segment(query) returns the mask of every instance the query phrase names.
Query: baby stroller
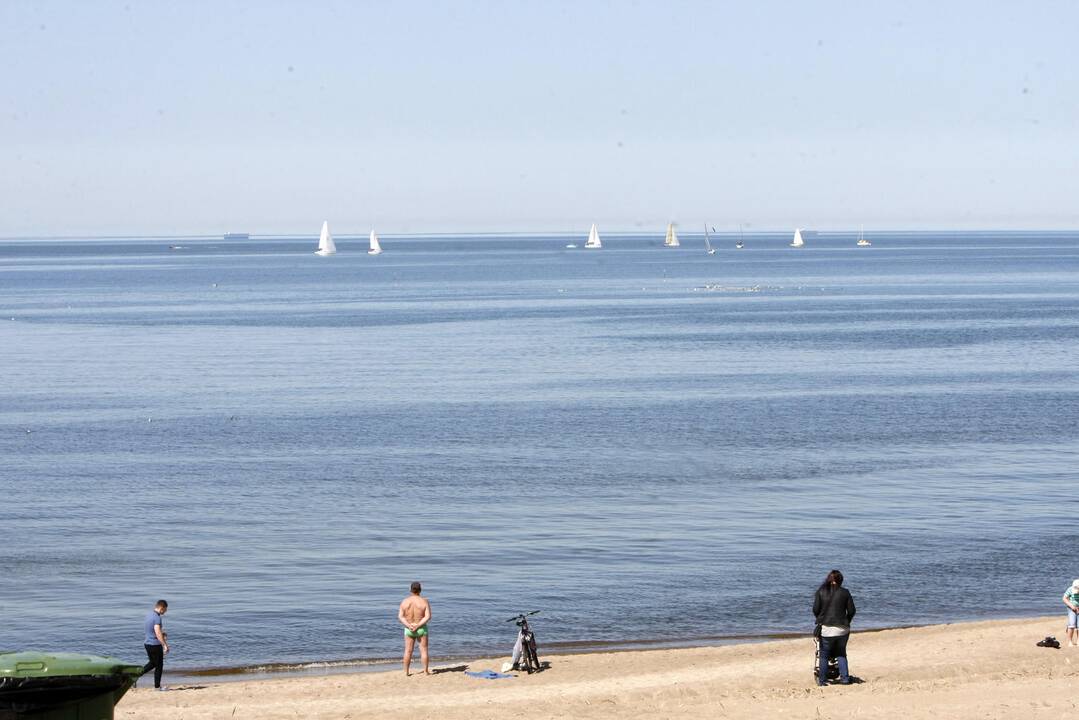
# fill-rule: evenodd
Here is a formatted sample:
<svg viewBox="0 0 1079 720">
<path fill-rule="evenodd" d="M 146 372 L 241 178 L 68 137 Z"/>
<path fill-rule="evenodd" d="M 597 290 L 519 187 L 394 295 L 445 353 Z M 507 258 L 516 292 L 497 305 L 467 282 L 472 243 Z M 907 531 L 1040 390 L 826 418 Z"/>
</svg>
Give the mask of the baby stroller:
<svg viewBox="0 0 1079 720">
<path fill-rule="evenodd" d="M 828 664 L 825 682 L 838 681 L 840 674 L 837 657 L 830 657 Z M 816 684 L 820 663 L 821 643 L 819 637 L 813 636 L 815 651 L 813 669 L 813 679 Z"/>
</svg>

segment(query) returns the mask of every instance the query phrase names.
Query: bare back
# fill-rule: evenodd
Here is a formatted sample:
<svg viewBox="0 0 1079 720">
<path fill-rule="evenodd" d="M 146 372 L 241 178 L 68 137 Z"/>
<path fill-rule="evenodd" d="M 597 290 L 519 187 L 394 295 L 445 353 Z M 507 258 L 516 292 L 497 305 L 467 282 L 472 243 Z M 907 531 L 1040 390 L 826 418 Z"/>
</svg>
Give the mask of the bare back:
<svg viewBox="0 0 1079 720">
<path fill-rule="evenodd" d="M 427 599 L 416 594 L 412 594 L 407 597 L 401 602 L 399 610 L 399 617 L 405 625 L 419 626 L 425 624 L 430 618 L 430 606 Z"/>
<path fill-rule="evenodd" d="M 408 677 L 412 653 L 415 645 L 419 644 L 425 674 L 430 674 L 428 649 L 429 633 L 427 625 L 431 617 L 431 611 L 429 602 L 419 594 L 419 583 L 414 583 L 413 593 L 402 600 L 399 607 L 398 620 L 404 627 L 404 649 L 403 662 L 404 672 Z"/>
</svg>

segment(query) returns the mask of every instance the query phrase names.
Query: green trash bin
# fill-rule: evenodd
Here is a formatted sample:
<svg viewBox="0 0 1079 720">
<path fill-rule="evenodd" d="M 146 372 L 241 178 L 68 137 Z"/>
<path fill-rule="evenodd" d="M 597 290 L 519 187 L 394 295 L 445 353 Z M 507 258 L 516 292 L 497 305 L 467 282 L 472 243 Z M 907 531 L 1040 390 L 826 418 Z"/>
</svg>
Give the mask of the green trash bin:
<svg viewBox="0 0 1079 720">
<path fill-rule="evenodd" d="M 0 720 L 113 720 L 115 705 L 142 674 L 142 666 L 129 664 L 115 658 L 70 653 L 0 652 Z"/>
</svg>

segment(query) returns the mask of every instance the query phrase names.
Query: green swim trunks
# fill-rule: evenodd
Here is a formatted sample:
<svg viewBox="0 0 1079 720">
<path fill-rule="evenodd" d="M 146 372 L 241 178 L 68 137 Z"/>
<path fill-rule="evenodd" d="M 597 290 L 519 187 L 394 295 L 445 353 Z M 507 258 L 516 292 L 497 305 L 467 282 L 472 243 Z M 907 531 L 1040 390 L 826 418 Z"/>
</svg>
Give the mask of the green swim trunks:
<svg viewBox="0 0 1079 720">
<path fill-rule="evenodd" d="M 414 639 L 425 636 L 428 634 L 427 626 L 425 625 L 420 627 L 413 631 L 407 628 L 404 629 L 404 635 L 406 638 L 410 638 Z"/>
</svg>

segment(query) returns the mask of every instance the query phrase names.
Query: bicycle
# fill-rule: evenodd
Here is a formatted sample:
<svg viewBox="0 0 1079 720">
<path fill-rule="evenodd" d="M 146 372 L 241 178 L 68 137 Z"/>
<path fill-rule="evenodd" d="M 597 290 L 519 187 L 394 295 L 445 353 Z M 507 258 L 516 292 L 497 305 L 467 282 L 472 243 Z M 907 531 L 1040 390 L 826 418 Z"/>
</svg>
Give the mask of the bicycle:
<svg viewBox="0 0 1079 720">
<path fill-rule="evenodd" d="M 538 658 L 535 636 L 529 625 L 527 618 L 540 612 L 539 610 L 520 614 L 507 620 L 506 622 L 514 622 L 519 628 L 518 636 L 513 650 L 512 661 L 512 669 L 516 671 L 524 670 L 529 674 L 540 671 L 541 667 Z"/>
</svg>

